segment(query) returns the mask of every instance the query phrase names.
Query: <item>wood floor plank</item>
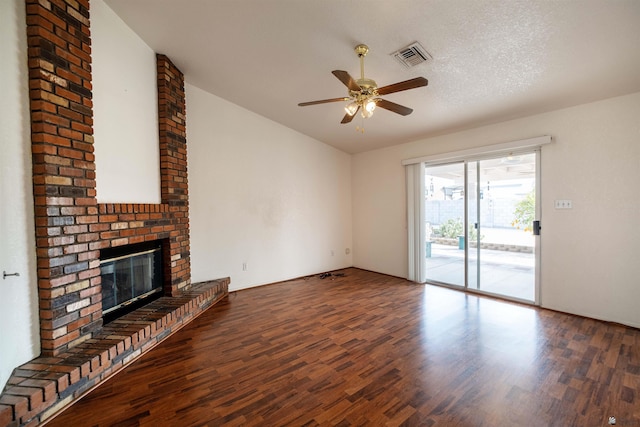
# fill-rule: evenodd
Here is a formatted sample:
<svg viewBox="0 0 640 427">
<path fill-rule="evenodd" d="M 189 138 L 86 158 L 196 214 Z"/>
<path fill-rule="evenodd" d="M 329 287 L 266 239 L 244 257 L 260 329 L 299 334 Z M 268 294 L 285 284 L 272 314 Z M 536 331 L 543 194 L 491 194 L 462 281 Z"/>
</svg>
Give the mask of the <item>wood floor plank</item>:
<svg viewBox="0 0 640 427">
<path fill-rule="evenodd" d="M 235 292 L 47 424 L 51 427 L 86 426 L 348 426 L 371 425 L 408 426 L 486 426 L 509 425 L 544 426 L 576 426 L 607 425 L 609 416 L 616 416 L 617 425 L 640 425 L 640 330 L 469 294 L 435 286 L 417 285 L 400 279 L 356 269 L 346 269 L 344 277 L 307 278 Z"/>
</svg>

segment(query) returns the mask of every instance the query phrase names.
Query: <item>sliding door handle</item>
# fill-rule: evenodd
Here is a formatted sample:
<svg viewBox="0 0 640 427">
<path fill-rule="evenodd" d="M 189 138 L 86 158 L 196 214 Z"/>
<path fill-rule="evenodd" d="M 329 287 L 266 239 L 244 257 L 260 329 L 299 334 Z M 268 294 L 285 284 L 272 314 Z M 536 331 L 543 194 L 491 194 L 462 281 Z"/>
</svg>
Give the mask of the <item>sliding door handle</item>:
<svg viewBox="0 0 640 427">
<path fill-rule="evenodd" d="M 541 227 L 540 222 L 539 220 L 534 220 L 533 223 L 533 235 L 539 236 L 540 234 Z"/>
</svg>

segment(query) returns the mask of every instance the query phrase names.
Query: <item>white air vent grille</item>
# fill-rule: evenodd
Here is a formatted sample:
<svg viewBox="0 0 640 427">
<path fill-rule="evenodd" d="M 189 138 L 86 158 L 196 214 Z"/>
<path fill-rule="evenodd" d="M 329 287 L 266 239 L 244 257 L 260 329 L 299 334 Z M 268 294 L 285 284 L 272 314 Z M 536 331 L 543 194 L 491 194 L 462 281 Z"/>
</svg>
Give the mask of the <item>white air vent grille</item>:
<svg viewBox="0 0 640 427">
<path fill-rule="evenodd" d="M 432 56 L 417 42 L 412 44 L 393 53 L 392 56 L 397 60 L 403 65 L 408 68 L 413 67 L 420 64 L 432 59 Z"/>
</svg>

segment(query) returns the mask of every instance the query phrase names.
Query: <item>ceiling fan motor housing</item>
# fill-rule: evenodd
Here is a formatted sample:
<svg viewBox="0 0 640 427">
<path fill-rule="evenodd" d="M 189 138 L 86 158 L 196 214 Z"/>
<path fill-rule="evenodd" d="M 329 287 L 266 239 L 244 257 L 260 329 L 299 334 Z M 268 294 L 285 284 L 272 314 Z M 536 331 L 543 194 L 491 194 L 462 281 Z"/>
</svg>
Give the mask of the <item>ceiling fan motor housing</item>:
<svg viewBox="0 0 640 427">
<path fill-rule="evenodd" d="M 365 78 L 363 78 L 356 80 L 356 82 L 363 90 L 368 90 L 372 92 L 377 88 L 377 84 L 374 80 Z"/>
</svg>

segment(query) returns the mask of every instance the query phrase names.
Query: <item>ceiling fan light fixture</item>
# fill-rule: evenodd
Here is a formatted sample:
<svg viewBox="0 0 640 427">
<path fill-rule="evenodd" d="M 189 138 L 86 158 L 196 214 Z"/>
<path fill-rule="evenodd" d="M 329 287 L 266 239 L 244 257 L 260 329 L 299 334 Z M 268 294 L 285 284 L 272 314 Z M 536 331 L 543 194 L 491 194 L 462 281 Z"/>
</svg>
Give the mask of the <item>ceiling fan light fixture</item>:
<svg viewBox="0 0 640 427">
<path fill-rule="evenodd" d="M 376 107 L 376 104 L 377 100 L 375 99 L 369 99 L 364 103 L 364 107 L 363 109 L 372 114 Z"/>
<path fill-rule="evenodd" d="M 351 102 L 345 106 L 345 112 L 351 116 L 352 116 L 357 112 L 358 108 L 358 104 L 355 102 Z"/>
<path fill-rule="evenodd" d="M 373 110 L 369 110 L 365 108 L 363 108 L 361 112 L 362 117 L 364 118 L 368 118 L 372 116 L 373 112 Z"/>
</svg>

